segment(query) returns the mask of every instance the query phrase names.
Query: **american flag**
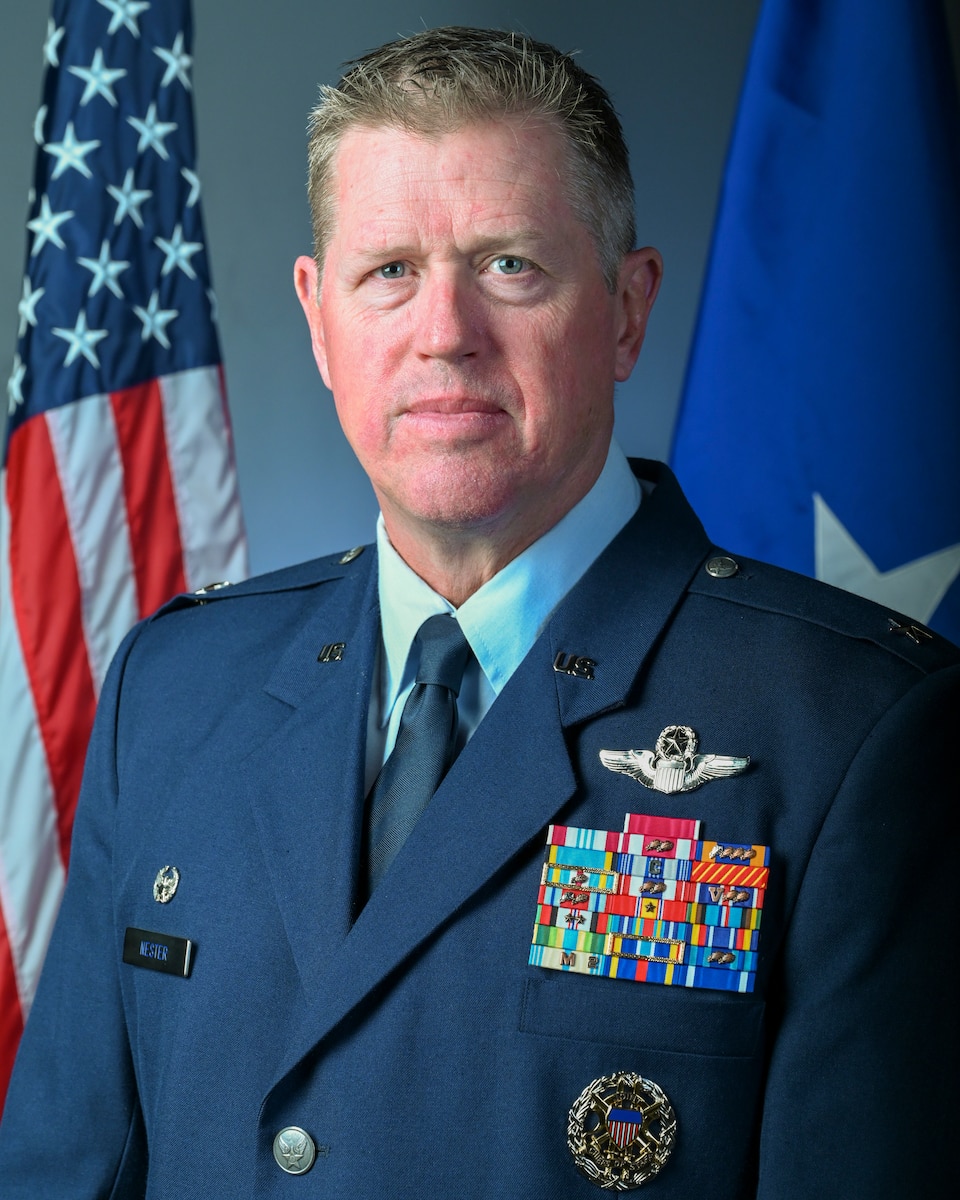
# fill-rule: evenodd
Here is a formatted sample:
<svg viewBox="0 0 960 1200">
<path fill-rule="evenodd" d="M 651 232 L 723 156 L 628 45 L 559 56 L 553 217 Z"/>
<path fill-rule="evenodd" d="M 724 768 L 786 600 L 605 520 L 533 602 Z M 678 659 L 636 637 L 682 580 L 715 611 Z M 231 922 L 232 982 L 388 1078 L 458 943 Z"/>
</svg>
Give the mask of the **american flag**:
<svg viewBox="0 0 960 1200">
<path fill-rule="evenodd" d="M 110 657 L 127 629 L 175 593 L 246 574 L 246 552 L 199 201 L 191 96 L 192 23 L 188 0 L 55 0 L 43 51 L 45 69 L 42 102 L 35 121 L 36 167 L 29 207 L 26 264 L 19 304 L 19 337 L 9 380 L 0 505 L 0 1103 L 31 1002 L 65 879 L 75 805 L 96 701 Z"/>
<path fill-rule="evenodd" d="M 612 1108 L 606 1117 L 607 1130 L 611 1138 L 620 1149 L 625 1149 L 635 1141 L 642 1131 L 644 1118 L 642 1113 L 632 1110 Z"/>
</svg>

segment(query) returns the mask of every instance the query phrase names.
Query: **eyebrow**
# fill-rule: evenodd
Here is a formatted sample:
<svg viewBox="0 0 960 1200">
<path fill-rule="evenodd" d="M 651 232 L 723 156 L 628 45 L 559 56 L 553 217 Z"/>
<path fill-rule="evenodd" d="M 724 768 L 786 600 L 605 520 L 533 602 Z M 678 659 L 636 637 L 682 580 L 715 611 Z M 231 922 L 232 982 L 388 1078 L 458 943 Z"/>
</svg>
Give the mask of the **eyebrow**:
<svg viewBox="0 0 960 1200">
<path fill-rule="evenodd" d="M 463 253 L 469 257 L 507 248 L 515 248 L 519 252 L 528 249 L 536 249 L 548 243 L 550 239 L 547 235 L 535 229 L 516 228 L 499 231 L 494 234 L 472 237 Z M 361 262 L 383 263 L 418 256 L 423 252 L 420 246 L 400 241 L 392 242 L 386 240 L 380 245 L 368 245 L 351 252 L 350 256 Z"/>
</svg>

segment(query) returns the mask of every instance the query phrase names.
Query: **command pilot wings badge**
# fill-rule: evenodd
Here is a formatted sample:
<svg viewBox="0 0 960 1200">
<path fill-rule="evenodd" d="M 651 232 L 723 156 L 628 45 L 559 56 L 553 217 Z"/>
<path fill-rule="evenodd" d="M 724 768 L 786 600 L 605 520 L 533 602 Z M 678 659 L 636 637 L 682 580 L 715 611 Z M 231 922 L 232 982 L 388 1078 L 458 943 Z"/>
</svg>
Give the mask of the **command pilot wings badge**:
<svg viewBox="0 0 960 1200">
<path fill-rule="evenodd" d="M 658 736 L 654 750 L 599 750 L 600 761 L 610 770 L 629 775 L 648 788 L 668 794 L 691 791 L 710 780 L 742 773 L 750 763 L 749 757 L 717 754 L 698 754 L 698 737 L 690 726 L 674 725 L 665 728 Z"/>
</svg>

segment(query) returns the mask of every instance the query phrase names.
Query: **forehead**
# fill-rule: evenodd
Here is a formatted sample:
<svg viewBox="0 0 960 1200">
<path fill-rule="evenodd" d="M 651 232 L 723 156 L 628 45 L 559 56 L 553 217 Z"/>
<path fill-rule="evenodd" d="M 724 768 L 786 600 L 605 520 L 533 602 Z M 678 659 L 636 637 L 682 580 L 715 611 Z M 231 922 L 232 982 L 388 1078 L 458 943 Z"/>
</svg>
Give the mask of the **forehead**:
<svg viewBox="0 0 960 1200">
<path fill-rule="evenodd" d="M 519 223 L 552 228 L 575 220 L 564 195 L 568 166 L 565 136 L 552 121 L 509 119 L 468 124 L 448 132 L 429 136 L 390 126 L 353 127 L 343 135 L 335 157 L 332 171 L 336 218 L 333 240 L 360 236 L 367 240 L 389 235 L 391 228 L 413 222 L 427 230 L 482 228 L 487 225 Z"/>
<path fill-rule="evenodd" d="M 518 148 L 522 154 L 537 146 L 537 157 L 547 155 L 556 160 L 565 159 L 567 136 L 558 122 L 550 117 L 514 114 L 498 118 L 475 118 L 444 128 L 438 121 L 435 125 L 425 122 L 423 130 L 390 124 L 357 124 L 347 127 L 340 138 L 334 157 L 335 170 L 366 151 L 376 154 L 391 150 L 399 154 L 439 146 L 462 150 L 468 157 L 473 150 L 499 147 L 503 149 Z"/>
</svg>

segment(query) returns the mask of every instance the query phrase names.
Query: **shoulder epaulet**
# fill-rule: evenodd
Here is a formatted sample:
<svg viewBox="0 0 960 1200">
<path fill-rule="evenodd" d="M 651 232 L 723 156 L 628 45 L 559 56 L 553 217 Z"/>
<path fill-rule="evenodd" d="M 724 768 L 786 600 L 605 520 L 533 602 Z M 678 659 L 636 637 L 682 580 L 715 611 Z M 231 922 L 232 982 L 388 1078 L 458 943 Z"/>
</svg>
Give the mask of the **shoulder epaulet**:
<svg viewBox="0 0 960 1200">
<path fill-rule="evenodd" d="M 368 547 L 358 546 L 349 550 L 263 574 L 235 584 L 228 581 L 211 582 L 192 592 L 178 594 L 158 609 L 149 619 L 154 620 L 167 614 L 187 608 L 195 608 L 214 601 L 301 590 L 313 587 L 341 577 L 345 574 L 344 568 L 359 558 Z"/>
<path fill-rule="evenodd" d="M 960 648 L 914 619 L 847 591 L 776 566 L 715 550 L 704 561 L 703 566 L 692 579 L 689 590 L 693 594 L 709 596 L 815 624 L 846 637 L 869 641 L 916 666 L 925 672 L 960 662 Z"/>
</svg>

